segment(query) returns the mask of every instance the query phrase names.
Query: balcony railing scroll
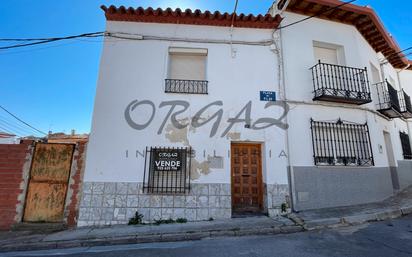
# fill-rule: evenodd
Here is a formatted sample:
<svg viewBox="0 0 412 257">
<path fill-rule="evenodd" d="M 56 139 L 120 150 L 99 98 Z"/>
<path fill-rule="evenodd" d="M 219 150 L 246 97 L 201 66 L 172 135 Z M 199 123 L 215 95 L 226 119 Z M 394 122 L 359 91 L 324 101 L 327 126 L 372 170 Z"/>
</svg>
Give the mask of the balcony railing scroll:
<svg viewBox="0 0 412 257">
<path fill-rule="evenodd" d="M 172 79 L 166 79 L 165 82 L 165 92 L 168 93 L 173 93 L 192 94 L 208 94 L 208 81 L 204 80 L 192 80 Z"/>
</svg>

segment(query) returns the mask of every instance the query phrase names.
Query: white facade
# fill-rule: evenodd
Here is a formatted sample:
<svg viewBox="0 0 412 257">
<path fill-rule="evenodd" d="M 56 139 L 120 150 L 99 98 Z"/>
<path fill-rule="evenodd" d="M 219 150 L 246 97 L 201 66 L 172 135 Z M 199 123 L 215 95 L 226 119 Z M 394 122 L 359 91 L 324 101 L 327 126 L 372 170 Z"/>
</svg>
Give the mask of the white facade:
<svg viewBox="0 0 412 257">
<path fill-rule="evenodd" d="M 148 221 L 171 218 L 186 218 L 190 220 L 205 220 L 211 218 L 228 218 L 232 216 L 231 144 L 237 142 L 261 144 L 261 156 L 263 191 L 263 212 L 273 216 L 279 214 L 282 205 L 291 205 L 296 210 L 349 205 L 382 200 L 412 183 L 412 163 L 404 160 L 399 132 L 405 132 L 410 135 L 408 123 L 405 119 L 390 119 L 377 111 L 377 99 L 375 88 L 371 84 L 372 102 L 362 105 L 314 101 L 311 68 L 317 63 L 317 56 L 343 66 L 367 68 L 370 84 L 388 79 L 396 89 L 412 94 L 412 71 L 397 72 L 390 64 L 381 65 L 383 55 L 377 54 L 354 26 L 314 18 L 276 33 L 270 29 L 237 28 L 172 24 L 107 21 L 107 31 L 121 35 L 130 35 L 135 40 L 106 37 L 103 48 L 91 132 L 88 145 L 83 194 L 78 225 L 96 225 L 124 223 L 138 211 Z M 310 119 L 321 121 L 345 121 L 368 125 L 374 165 L 365 167 L 315 166 Z M 146 194 L 142 189 L 145 171 L 145 148 L 158 147 L 190 147 L 196 152 L 191 161 L 191 192 L 185 195 Z M 171 48 L 206 56 L 203 75 L 208 82 L 208 94 L 181 94 L 165 92 L 165 79 L 178 72 L 171 69 Z M 215 135 L 210 136 L 216 118 L 201 127 L 193 126 L 193 120 L 201 108 L 220 100 L 222 106 L 214 105 L 200 115 L 201 120 L 209 119 L 221 110 L 223 114 Z M 176 128 L 168 115 L 171 101 L 186 101 L 190 106 L 175 117 L 183 128 Z M 231 124 L 229 120 L 236 117 L 245 118 L 245 111 L 238 115 L 249 102 L 251 109 L 251 121 Z M 253 124 L 260 118 L 276 119 L 277 123 L 264 129 L 253 129 Z M 277 102 L 260 101 L 260 91 L 274 91 L 277 95 Z M 283 23 L 288 24 L 306 17 L 286 11 Z M 134 128 L 126 120 L 127 115 L 137 124 L 149 124 L 143 129 Z M 392 146 L 388 148 L 388 137 L 385 143 L 384 132 L 388 133 Z M 178 104 L 173 114 L 184 108 Z M 197 70 L 188 65 L 185 70 Z M 336 49 L 336 57 L 332 51 L 323 49 Z M 200 59 L 193 59 L 194 66 Z M 269 102 L 275 105 L 265 108 Z M 146 104 L 134 105 L 142 101 Z"/>
<path fill-rule="evenodd" d="M 275 215 L 288 194 L 287 161 L 285 150 L 285 131 L 281 125 L 259 130 L 245 128 L 244 122 L 234 124 L 227 135 L 221 136 L 229 125 L 228 119 L 233 118 L 250 102 L 251 106 L 251 125 L 260 118 L 268 117 L 278 119 L 284 114 L 285 108 L 282 104 L 265 108 L 266 101 L 260 101 L 260 91 L 278 91 L 277 64 L 276 56 L 268 45 L 253 45 L 222 43 L 207 43 L 208 40 L 217 40 L 230 41 L 230 28 L 220 27 L 122 22 L 107 22 L 107 31 L 167 37 L 200 39 L 207 38 L 204 43 L 176 42 L 165 40 L 120 40 L 106 39 L 103 50 L 91 132 L 88 147 L 86 169 L 84 180 L 86 185 L 99 186 L 103 183 L 129 183 L 129 187 L 142 184 L 145 159 L 142 155 L 147 147 L 155 146 L 170 147 L 191 146 L 196 153 L 192 159 L 191 182 L 194 192 L 196 186 L 206 187 L 216 185 L 221 187 L 221 191 L 230 191 L 230 150 L 231 142 L 253 142 L 262 144 L 262 180 L 269 188 L 278 185 L 275 206 L 265 200 L 266 210 Z M 206 78 L 208 82 L 208 94 L 204 95 L 164 93 L 165 81 L 168 77 L 169 51 L 171 47 L 177 47 L 207 50 Z M 224 113 L 215 136 L 209 137 L 215 120 L 199 128 L 190 125 L 183 129 L 174 128 L 169 119 L 160 135 L 158 131 L 171 106 L 159 108 L 160 103 L 172 100 L 183 100 L 190 103 L 190 107 L 176 118 L 182 123 L 190 123 L 194 115 L 202 108 L 215 101 L 222 101 L 223 105 L 210 107 L 201 117 L 208 118 L 221 109 Z M 154 119 L 145 130 L 136 130 L 129 126 L 125 119 L 125 109 L 134 100 L 151 100 L 156 107 Z M 183 216 L 189 219 L 230 217 L 230 194 L 218 204 L 206 203 L 210 208 L 202 208 L 195 217 L 187 214 Z M 273 31 L 268 29 L 235 28 L 232 33 L 232 41 L 264 41 L 271 40 Z M 130 112 L 134 121 L 143 125 L 149 118 L 152 112 L 150 107 L 143 105 Z M 147 214 L 147 210 L 139 210 L 152 220 L 169 217 L 168 215 Z M 210 164 L 214 158 L 223 159 L 223 165 L 215 168 Z M 212 209 L 223 207 L 217 215 Z M 196 208 L 205 204 L 198 202 Z M 137 208 L 131 209 L 123 205 L 131 212 Z M 176 111 L 182 108 L 176 106 Z"/>
</svg>

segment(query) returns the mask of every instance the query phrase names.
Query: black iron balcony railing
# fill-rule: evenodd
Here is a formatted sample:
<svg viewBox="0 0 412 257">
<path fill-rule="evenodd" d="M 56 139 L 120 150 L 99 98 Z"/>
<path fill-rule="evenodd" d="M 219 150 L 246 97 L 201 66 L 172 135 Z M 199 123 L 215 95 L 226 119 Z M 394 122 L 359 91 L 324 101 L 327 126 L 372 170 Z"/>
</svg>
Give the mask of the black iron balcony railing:
<svg viewBox="0 0 412 257">
<path fill-rule="evenodd" d="M 403 117 L 407 119 L 412 118 L 412 108 L 410 96 L 407 94 L 406 94 L 404 90 L 400 90 L 399 93 L 400 110 L 402 117 Z"/>
<path fill-rule="evenodd" d="M 394 118 L 401 117 L 401 112 L 399 100 L 398 95 L 398 91 L 395 89 L 393 87 L 386 79 L 384 82 L 382 82 L 375 84 L 377 92 L 378 102 L 378 111 L 390 118 Z"/>
<path fill-rule="evenodd" d="M 202 80 L 191 80 L 171 79 L 166 79 L 165 82 L 165 92 L 168 93 L 175 93 L 194 94 L 208 94 L 208 81 Z"/>
<path fill-rule="evenodd" d="M 314 91 L 314 96 L 313 100 L 329 101 L 336 102 L 357 104 L 359 105 L 371 102 L 371 96 L 367 70 L 366 68 L 362 69 L 337 65 L 323 63 L 319 61 L 320 62 L 311 68 L 312 72 Z"/>
</svg>

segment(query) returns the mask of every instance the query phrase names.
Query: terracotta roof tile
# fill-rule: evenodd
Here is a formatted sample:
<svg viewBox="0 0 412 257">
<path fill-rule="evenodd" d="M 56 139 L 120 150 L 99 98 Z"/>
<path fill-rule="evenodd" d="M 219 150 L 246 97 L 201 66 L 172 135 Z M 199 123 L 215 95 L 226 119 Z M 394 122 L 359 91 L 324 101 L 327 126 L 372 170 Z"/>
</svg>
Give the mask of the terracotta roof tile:
<svg viewBox="0 0 412 257">
<path fill-rule="evenodd" d="M 107 20 L 114 21 L 146 22 L 151 23 L 161 23 L 182 24 L 197 25 L 220 26 L 230 27 L 232 23 L 233 15 L 226 12 L 221 14 L 219 11 L 212 12 L 208 11 L 203 12 L 197 9 L 193 11 L 188 8 L 184 11 L 178 8 L 174 10 L 168 8 L 164 10 L 160 8 L 154 9 L 150 7 L 146 9 L 139 7 L 135 9 L 131 7 L 127 8 L 123 6 L 117 7 L 113 6 L 107 7 L 103 5 L 101 7 L 104 11 Z M 279 15 L 274 17 L 269 14 L 256 16 L 251 14 L 247 15 L 243 14 L 235 14 L 234 21 L 234 27 L 254 28 L 263 29 L 273 29 L 278 27 L 282 19 Z"/>
</svg>

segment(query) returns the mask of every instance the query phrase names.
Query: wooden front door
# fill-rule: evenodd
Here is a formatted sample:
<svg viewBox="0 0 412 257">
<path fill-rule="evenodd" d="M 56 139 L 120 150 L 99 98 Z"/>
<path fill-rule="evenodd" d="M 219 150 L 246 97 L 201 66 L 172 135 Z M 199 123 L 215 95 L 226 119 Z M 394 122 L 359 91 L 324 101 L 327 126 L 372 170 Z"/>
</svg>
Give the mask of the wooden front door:
<svg viewBox="0 0 412 257">
<path fill-rule="evenodd" d="M 262 193 L 262 181 L 261 158 L 261 144 L 233 143 L 231 145 L 231 180 L 232 202 L 232 209 L 234 213 L 258 213 L 262 211 L 263 194 Z"/>
<path fill-rule="evenodd" d="M 65 204 L 65 201 L 71 167 L 74 145 L 68 144 L 59 144 L 37 143 L 35 148 L 30 173 L 29 183 L 23 219 L 26 222 L 62 222 Z"/>
</svg>

